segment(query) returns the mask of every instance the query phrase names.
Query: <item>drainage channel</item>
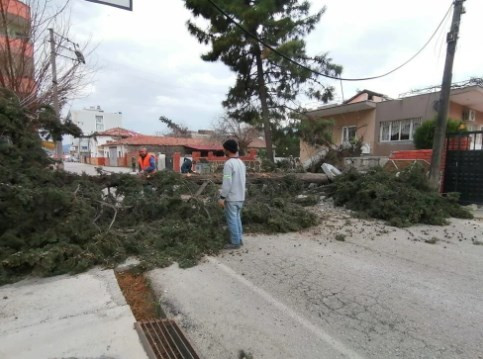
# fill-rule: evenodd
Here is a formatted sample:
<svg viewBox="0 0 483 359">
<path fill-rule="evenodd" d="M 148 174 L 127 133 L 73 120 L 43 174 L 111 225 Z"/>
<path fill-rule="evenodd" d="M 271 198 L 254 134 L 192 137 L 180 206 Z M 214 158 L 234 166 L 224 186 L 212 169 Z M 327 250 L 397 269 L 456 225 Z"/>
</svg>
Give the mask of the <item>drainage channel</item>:
<svg viewBox="0 0 483 359">
<path fill-rule="evenodd" d="M 199 359 L 198 355 L 182 331 L 174 320 L 168 319 L 159 304 L 147 280 L 142 273 L 131 270 L 130 271 L 116 272 L 116 277 L 121 290 L 137 321 L 134 325 L 137 331 L 143 345 L 150 359 Z"/>
<path fill-rule="evenodd" d="M 150 321 L 136 322 L 135 326 L 143 344 L 146 349 L 150 359 L 199 359 L 199 357 L 175 321 L 167 319 Z"/>
</svg>

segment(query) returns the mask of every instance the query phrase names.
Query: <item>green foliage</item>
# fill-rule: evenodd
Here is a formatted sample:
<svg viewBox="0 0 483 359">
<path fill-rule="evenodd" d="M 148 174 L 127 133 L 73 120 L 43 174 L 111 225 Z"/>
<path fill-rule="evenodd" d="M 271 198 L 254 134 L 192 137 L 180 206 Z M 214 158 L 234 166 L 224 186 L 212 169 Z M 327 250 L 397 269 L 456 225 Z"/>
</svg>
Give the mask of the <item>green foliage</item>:
<svg viewBox="0 0 483 359">
<path fill-rule="evenodd" d="M 329 146 L 333 143 L 332 136 L 334 121 L 329 119 L 307 119 L 302 121 L 300 125 L 300 137 L 306 142 L 311 145 L 316 146 Z"/>
<path fill-rule="evenodd" d="M 176 123 L 172 120 L 164 116 L 160 116 L 159 120 L 168 127 L 169 130 L 171 130 L 171 135 L 175 137 L 179 137 L 190 138 L 191 134 L 188 128 L 187 127 Z"/>
<path fill-rule="evenodd" d="M 143 267 L 166 266 L 177 260 L 181 267 L 192 266 L 204 255 L 218 252 L 227 240 L 223 211 L 216 206 L 218 186 L 211 184 L 205 190 L 208 197 L 202 199 L 182 199 L 182 195 L 194 194 L 199 186 L 173 173 L 160 171 L 147 181 L 124 173 L 96 178 L 45 171 L 41 176 L 42 187 L 35 177 L 22 176 L 22 186 L 4 185 L 3 176 L 0 191 L 0 264 L 0 284 L 15 280 L 30 274 L 41 276 L 81 272 L 95 265 L 112 266 L 132 255 L 140 257 Z M 246 203 L 243 216 L 246 232 L 263 232 L 268 233 L 300 230 L 316 223 L 316 217 L 294 202 L 294 198 L 280 196 L 279 190 L 288 189 L 302 191 L 301 185 L 285 184 L 278 186 L 253 185 L 249 187 L 250 195 Z M 111 194 L 103 195 L 103 190 L 107 185 Z M 116 219 L 111 229 L 110 224 L 117 210 Z"/>
<path fill-rule="evenodd" d="M 236 74 L 236 82 L 230 89 L 226 99 L 223 103 L 232 118 L 255 125 L 263 124 L 267 136 L 271 136 L 272 124 L 293 117 L 293 113 L 301 113 L 300 99 L 310 98 L 325 102 L 333 98 L 334 87 L 322 84 L 319 76 L 286 60 L 262 46 L 236 26 L 207 1 L 201 0 L 185 0 L 186 7 L 191 11 L 195 18 L 201 17 L 208 22 L 208 27 L 202 28 L 194 21 L 188 21 L 188 31 L 202 43 L 210 46 L 210 50 L 202 56 L 203 60 L 213 62 L 220 60 Z M 309 56 L 306 52 L 306 44 L 304 38 L 312 32 L 326 9 L 311 14 L 310 2 L 305 0 L 263 0 L 253 1 L 231 0 L 217 0 L 217 4 L 244 28 L 257 35 L 282 53 L 311 69 L 337 77 L 343 68 L 334 64 L 327 54 Z"/>
<path fill-rule="evenodd" d="M 433 146 L 434 136 L 436 125 L 436 118 L 428 121 L 424 121 L 416 130 L 414 134 L 413 139 L 414 144 L 417 149 L 432 149 Z M 455 132 L 459 131 L 463 122 L 450 119 L 448 119 L 447 128 L 447 132 Z"/>
<path fill-rule="evenodd" d="M 458 196 L 454 194 L 443 197 L 431 188 L 422 167 L 416 164 L 415 166 L 410 167 L 396 175 L 386 172 L 381 168 L 375 168 L 364 174 L 352 171 L 337 177 L 336 181 L 328 187 L 328 195 L 334 198 L 335 205 L 346 207 L 357 212 L 361 217 L 381 219 L 386 221 L 393 226 L 404 227 L 419 223 L 435 225 L 445 225 L 449 217 L 472 218 L 472 214 L 458 204 Z"/>
<path fill-rule="evenodd" d="M 193 198 L 200 186 L 172 172 L 160 172 L 146 179 L 126 174 L 103 175 L 98 177 L 82 176 L 47 169 L 50 161 L 41 146 L 36 124 L 44 123 L 45 119 L 38 119 L 36 114 L 28 113 L 21 108 L 15 96 L 0 97 L 0 121 L 3 130 L 0 145 L 0 285 L 18 280 L 29 275 L 45 276 L 81 272 L 95 265 L 111 267 L 131 256 L 140 257 L 143 267 L 166 266 L 176 261 L 183 267 L 194 265 L 203 255 L 215 253 L 228 241 L 223 211 L 217 206 L 218 186 L 211 184 L 206 187 L 201 198 Z M 305 228 L 315 223 L 315 217 L 294 202 L 293 197 L 277 195 L 276 188 L 289 191 L 294 196 L 304 188 L 292 178 L 278 185 L 265 188 L 261 185 L 250 186 L 248 191 L 254 195 L 246 201 L 245 212 L 246 231 L 283 232 Z M 68 129 L 53 127 L 61 134 Z"/>
<path fill-rule="evenodd" d="M 297 123 L 292 123 L 287 125 L 281 126 L 274 126 L 273 133 L 273 141 L 275 146 L 277 150 L 277 156 L 282 157 L 290 157 L 288 156 L 299 157 L 300 155 L 300 138 L 299 127 Z"/>
<path fill-rule="evenodd" d="M 316 215 L 304 209 L 302 205 L 297 203 L 296 194 L 303 192 L 303 184 L 295 179 L 295 177 L 288 177 L 283 181 L 275 183 L 256 185 L 251 185 L 248 189 L 248 193 L 246 205 L 243 211 L 243 222 L 248 232 L 272 233 L 298 231 L 316 225 L 318 221 Z M 313 197 L 310 197 L 310 200 L 302 204 L 306 205 L 314 205 Z"/>
</svg>

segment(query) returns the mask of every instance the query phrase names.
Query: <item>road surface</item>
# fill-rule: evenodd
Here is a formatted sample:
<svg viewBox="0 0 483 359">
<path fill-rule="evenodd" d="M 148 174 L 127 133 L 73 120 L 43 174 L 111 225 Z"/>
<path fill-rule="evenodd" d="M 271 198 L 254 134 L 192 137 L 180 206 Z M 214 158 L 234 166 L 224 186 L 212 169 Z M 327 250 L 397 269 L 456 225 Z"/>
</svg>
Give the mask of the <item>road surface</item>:
<svg viewBox="0 0 483 359">
<path fill-rule="evenodd" d="M 303 233 L 269 236 L 246 236 L 244 249 L 208 258 L 200 265 L 186 270 L 180 269 L 175 265 L 168 268 L 151 271 L 149 277 L 164 309 L 178 319 L 204 358 L 219 359 L 238 358 L 240 350 L 252 354 L 254 359 L 293 358 L 319 359 L 358 358 L 483 358 L 483 246 L 474 245 L 472 241 L 483 238 L 483 221 L 454 220 L 446 227 L 419 226 L 408 229 L 396 229 L 377 222 L 351 219 L 345 212 L 321 208 L 326 218 L 320 226 Z M 336 234 L 346 235 L 344 241 L 335 240 Z"/>
<path fill-rule="evenodd" d="M 64 162 L 64 170 L 70 172 L 80 174 L 85 173 L 89 175 L 98 175 L 94 167 L 102 167 L 104 170 L 112 172 L 127 173 L 131 172 L 131 169 L 123 167 L 96 166 L 82 163 L 78 162 Z"/>
</svg>

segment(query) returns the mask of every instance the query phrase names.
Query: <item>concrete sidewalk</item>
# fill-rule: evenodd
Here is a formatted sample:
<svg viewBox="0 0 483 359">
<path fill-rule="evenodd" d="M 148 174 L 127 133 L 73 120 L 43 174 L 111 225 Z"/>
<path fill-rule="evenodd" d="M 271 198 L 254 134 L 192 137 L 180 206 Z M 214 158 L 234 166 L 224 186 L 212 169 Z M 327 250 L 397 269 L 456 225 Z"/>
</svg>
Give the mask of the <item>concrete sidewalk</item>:
<svg viewBox="0 0 483 359">
<path fill-rule="evenodd" d="M 148 358 L 133 327 L 135 319 L 119 288 L 113 271 L 95 269 L 83 274 L 74 276 L 60 276 L 44 279 L 27 280 L 11 285 L 0 287 L 0 358 L 30 359 L 91 358 L 112 358 L 141 359 Z"/>
</svg>

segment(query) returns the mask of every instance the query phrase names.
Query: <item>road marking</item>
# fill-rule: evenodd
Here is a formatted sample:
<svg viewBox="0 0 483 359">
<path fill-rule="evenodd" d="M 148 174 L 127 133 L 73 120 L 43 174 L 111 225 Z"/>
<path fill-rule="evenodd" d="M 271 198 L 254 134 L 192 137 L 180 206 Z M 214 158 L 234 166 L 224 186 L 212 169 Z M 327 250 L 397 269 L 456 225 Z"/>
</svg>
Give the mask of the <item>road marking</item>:
<svg viewBox="0 0 483 359">
<path fill-rule="evenodd" d="M 350 359 L 363 359 L 363 357 L 344 345 L 343 343 L 337 340 L 321 328 L 312 323 L 298 314 L 293 310 L 273 297 L 269 293 L 255 285 L 244 277 L 235 272 L 234 270 L 218 261 L 214 258 L 208 256 L 208 261 L 216 266 L 227 274 L 235 279 L 244 285 L 281 311 L 297 322 L 311 332 L 320 339 L 325 342 L 334 349 Z"/>
</svg>

